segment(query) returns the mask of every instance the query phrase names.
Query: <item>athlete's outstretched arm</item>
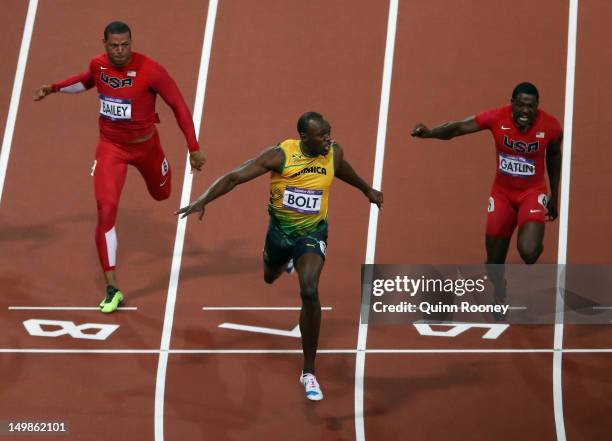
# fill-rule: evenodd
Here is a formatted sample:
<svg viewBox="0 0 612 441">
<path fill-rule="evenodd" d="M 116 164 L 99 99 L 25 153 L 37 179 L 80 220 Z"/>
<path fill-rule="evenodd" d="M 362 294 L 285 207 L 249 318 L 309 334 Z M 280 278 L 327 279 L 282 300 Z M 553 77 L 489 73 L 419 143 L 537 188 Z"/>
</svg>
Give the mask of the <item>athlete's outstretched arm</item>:
<svg viewBox="0 0 612 441">
<path fill-rule="evenodd" d="M 546 165 L 549 178 L 551 194 L 547 207 L 548 212 L 546 218 L 550 221 L 554 221 L 558 215 L 559 191 L 559 186 L 561 171 L 562 158 L 561 145 L 563 136 L 562 132 L 557 139 L 551 140 L 546 149 Z"/>
<path fill-rule="evenodd" d="M 156 65 L 151 78 L 153 87 L 171 108 L 178 124 L 185 137 L 190 155 L 190 166 L 201 172 L 202 167 L 206 161 L 205 154 L 200 148 L 197 139 L 191 113 L 175 81 L 161 65 Z"/>
<path fill-rule="evenodd" d="M 433 138 L 447 140 L 460 136 L 476 132 L 483 130 L 476 121 L 475 116 L 471 116 L 461 121 L 454 121 L 448 122 L 430 129 L 423 124 L 418 123 L 412 131 L 410 136 L 422 138 Z"/>
<path fill-rule="evenodd" d="M 44 85 L 37 89 L 34 93 L 33 99 L 36 101 L 40 101 L 48 95 L 56 92 L 71 93 L 79 93 L 87 90 L 91 88 L 95 85 L 94 80 L 89 70 L 80 74 L 72 76 L 60 82 L 49 85 Z"/>
<path fill-rule="evenodd" d="M 382 208 L 383 200 L 383 193 L 374 189 L 357 174 L 352 167 L 349 162 L 344 159 L 344 154 L 343 150 L 339 144 L 335 143 L 333 144 L 334 152 L 335 172 L 335 176 L 352 186 L 356 187 L 363 192 L 370 202 L 376 204 L 379 209 Z"/>
<path fill-rule="evenodd" d="M 285 160 L 283 152 L 279 146 L 274 146 L 266 150 L 256 157 L 247 161 L 237 168 L 219 178 L 200 196 L 191 204 L 178 210 L 173 214 L 182 214 L 181 219 L 193 213 L 198 212 L 200 221 L 204 214 L 205 206 L 215 199 L 231 191 L 238 185 L 249 181 L 272 170 L 281 171 Z"/>
</svg>

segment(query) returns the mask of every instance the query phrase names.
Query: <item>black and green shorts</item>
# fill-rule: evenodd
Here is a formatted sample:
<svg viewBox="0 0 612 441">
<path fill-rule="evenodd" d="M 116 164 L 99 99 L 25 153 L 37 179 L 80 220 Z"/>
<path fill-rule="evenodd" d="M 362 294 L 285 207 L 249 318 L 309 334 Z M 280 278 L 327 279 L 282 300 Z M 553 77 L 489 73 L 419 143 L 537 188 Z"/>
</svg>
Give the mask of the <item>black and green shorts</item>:
<svg viewBox="0 0 612 441">
<path fill-rule="evenodd" d="M 288 235 L 284 233 L 272 218 L 271 218 L 265 241 L 263 255 L 264 261 L 267 265 L 274 266 L 280 266 L 285 264 L 292 258 L 295 264 L 301 256 L 307 253 L 315 253 L 321 256 L 325 260 L 326 249 L 327 247 L 328 225 L 326 221 L 322 221 L 314 230 L 305 235 Z"/>
</svg>

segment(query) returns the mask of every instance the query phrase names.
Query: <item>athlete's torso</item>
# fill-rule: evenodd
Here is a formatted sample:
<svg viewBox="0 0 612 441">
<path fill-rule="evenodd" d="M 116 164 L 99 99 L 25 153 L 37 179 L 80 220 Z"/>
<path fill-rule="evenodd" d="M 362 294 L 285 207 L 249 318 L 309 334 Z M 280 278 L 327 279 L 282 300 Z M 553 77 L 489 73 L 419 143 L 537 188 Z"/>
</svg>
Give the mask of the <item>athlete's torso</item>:
<svg viewBox="0 0 612 441">
<path fill-rule="evenodd" d="M 302 151 L 299 140 L 286 140 L 279 144 L 285 156 L 285 162 L 281 173 L 271 172 L 269 212 L 282 231 L 288 235 L 296 234 L 304 235 L 313 230 L 322 222 L 327 220 L 329 189 L 334 177 L 334 148 L 332 147 L 326 156 L 319 155 L 312 157 L 305 155 Z"/>
<path fill-rule="evenodd" d="M 155 112 L 156 91 L 152 88 L 152 82 L 161 67 L 155 61 L 139 53 L 132 53 L 132 58 L 129 64 L 120 68 L 113 67 L 110 63 L 106 54 L 93 58 L 90 64 L 90 72 L 94 79 L 100 100 L 100 129 L 102 134 L 113 141 L 123 142 L 141 138 L 151 133 L 154 123 L 159 122 L 158 116 Z"/>
<path fill-rule="evenodd" d="M 545 172 L 546 156 L 546 148 L 550 141 L 558 138 L 561 132 L 560 124 L 553 116 L 542 110 L 538 110 L 538 114 L 533 124 L 526 133 L 519 131 L 514 122 L 512 116 L 511 106 L 507 105 L 501 108 L 488 110 L 480 113 L 476 116 L 476 122 L 483 128 L 488 128 L 494 137 L 496 148 L 496 174 L 494 185 L 498 185 L 511 190 L 522 190 L 530 188 L 546 188 Z"/>
</svg>

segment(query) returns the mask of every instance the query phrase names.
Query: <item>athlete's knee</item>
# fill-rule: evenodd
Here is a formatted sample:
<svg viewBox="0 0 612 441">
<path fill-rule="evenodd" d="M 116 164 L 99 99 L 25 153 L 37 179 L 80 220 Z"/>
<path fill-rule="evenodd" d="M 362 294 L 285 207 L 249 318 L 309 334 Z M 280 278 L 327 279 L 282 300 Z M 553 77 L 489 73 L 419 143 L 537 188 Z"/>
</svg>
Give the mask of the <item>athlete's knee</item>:
<svg viewBox="0 0 612 441">
<path fill-rule="evenodd" d="M 272 284 L 278 277 L 277 275 L 269 273 L 270 272 L 264 271 L 264 276 L 263 274 L 264 282 L 268 284 Z"/>
<path fill-rule="evenodd" d="M 157 195 L 153 195 L 153 198 L 157 201 L 161 201 L 165 200 L 169 198 L 170 194 L 169 193 L 167 194 Z"/>
<path fill-rule="evenodd" d="M 271 266 L 270 266 L 264 262 L 264 269 L 263 274 L 264 282 L 268 284 L 272 284 L 275 280 L 279 278 L 282 273 L 283 269 L 282 266 L 277 267 Z"/>
<path fill-rule="evenodd" d="M 518 250 L 521 257 L 523 261 L 527 264 L 532 264 L 536 263 L 543 250 L 543 245 L 541 242 L 528 239 L 518 240 Z"/>
<path fill-rule="evenodd" d="M 165 200 L 169 198 L 171 194 L 171 188 L 168 182 L 165 186 L 154 192 L 150 192 L 153 198 L 157 201 L 161 201 Z"/>
<path fill-rule="evenodd" d="M 318 288 L 313 284 L 305 284 L 301 289 L 300 294 L 302 301 L 305 306 L 315 306 L 319 304 Z"/>
<path fill-rule="evenodd" d="M 97 200 L 98 224 L 102 229 L 107 230 L 111 228 L 115 223 L 118 208 L 116 203 L 110 201 L 104 200 Z"/>
</svg>

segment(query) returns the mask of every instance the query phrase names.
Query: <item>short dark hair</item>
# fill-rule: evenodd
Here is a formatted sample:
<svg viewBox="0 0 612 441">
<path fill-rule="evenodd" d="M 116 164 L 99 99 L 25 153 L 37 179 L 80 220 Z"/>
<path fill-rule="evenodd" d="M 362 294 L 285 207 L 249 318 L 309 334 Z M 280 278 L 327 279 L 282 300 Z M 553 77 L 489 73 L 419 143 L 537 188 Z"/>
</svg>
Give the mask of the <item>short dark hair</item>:
<svg viewBox="0 0 612 441">
<path fill-rule="evenodd" d="M 131 30 L 127 24 L 119 21 L 114 21 L 109 23 L 104 30 L 104 40 L 107 40 L 109 34 L 119 34 L 128 33 L 131 39 Z"/>
<path fill-rule="evenodd" d="M 529 82 L 522 82 L 515 87 L 512 93 L 512 100 L 516 99 L 518 95 L 522 93 L 530 95 L 535 95 L 537 101 L 539 101 L 539 93 L 537 87 L 533 84 Z"/>
<path fill-rule="evenodd" d="M 310 121 L 315 120 L 322 121 L 324 120 L 323 116 L 319 113 L 315 112 L 306 112 L 300 116 L 297 122 L 297 129 L 298 133 L 305 133 L 309 125 Z"/>
</svg>

